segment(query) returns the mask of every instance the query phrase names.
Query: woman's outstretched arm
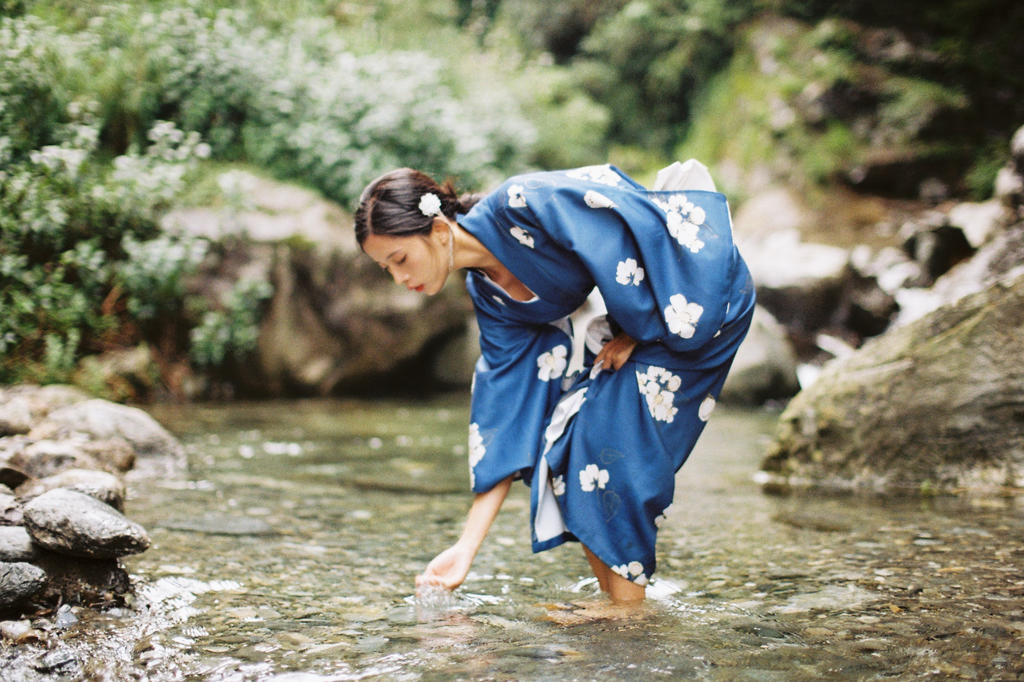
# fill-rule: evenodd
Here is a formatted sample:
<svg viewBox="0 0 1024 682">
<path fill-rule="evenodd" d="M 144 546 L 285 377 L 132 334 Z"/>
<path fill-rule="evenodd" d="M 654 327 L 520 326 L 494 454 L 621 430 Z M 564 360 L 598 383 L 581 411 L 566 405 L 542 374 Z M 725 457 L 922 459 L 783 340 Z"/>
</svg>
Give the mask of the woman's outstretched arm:
<svg viewBox="0 0 1024 682">
<path fill-rule="evenodd" d="M 435 557 L 428 565 L 423 574 L 416 577 L 416 586 L 438 585 L 452 591 L 462 584 L 478 551 L 511 487 L 512 477 L 505 479 L 486 492 L 477 494 L 468 513 L 466 525 L 458 541 Z"/>
</svg>

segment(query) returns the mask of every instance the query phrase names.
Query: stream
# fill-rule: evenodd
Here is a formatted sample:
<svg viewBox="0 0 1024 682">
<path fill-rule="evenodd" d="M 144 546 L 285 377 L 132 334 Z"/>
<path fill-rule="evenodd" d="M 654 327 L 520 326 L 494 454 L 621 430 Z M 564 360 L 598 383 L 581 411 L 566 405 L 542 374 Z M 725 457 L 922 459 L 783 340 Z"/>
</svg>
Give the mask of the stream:
<svg viewBox="0 0 1024 682">
<path fill-rule="evenodd" d="M 129 482 L 128 516 L 149 529 L 153 547 L 126 562 L 138 592 L 128 607 L 102 612 L 76 608 L 77 619 L 47 641 L 24 644 L 4 657 L 3 680 L 97 679 L 108 680 L 498 680 L 697 679 L 704 680 L 1023 679 L 1024 667 L 1024 502 L 1016 496 L 904 498 L 764 494 L 754 479 L 776 412 L 719 407 L 689 462 L 678 473 L 675 503 L 659 534 L 658 569 L 642 610 L 610 615 L 577 544 L 530 554 L 527 487 L 516 483 L 464 586 L 454 593 L 414 595 L 413 580 L 435 553 L 456 539 L 470 501 L 466 455 L 467 396 L 459 394 L 413 403 L 328 400 L 210 405 L 156 405 L 147 410 L 183 441 L 189 453 L 189 470 L 176 475 L 135 472 Z"/>
</svg>

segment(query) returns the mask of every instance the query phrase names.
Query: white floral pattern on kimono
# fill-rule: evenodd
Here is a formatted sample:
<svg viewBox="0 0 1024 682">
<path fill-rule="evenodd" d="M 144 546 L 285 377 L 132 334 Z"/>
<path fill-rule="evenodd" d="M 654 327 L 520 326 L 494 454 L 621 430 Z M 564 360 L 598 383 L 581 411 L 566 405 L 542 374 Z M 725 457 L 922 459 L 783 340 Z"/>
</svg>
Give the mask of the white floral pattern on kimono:
<svg viewBox="0 0 1024 682">
<path fill-rule="evenodd" d="M 549 381 L 561 377 L 566 368 L 568 361 L 567 357 L 568 353 L 567 347 L 563 345 L 558 345 L 550 351 L 543 353 L 537 358 L 538 374 L 538 378 L 543 381 Z"/>
<path fill-rule="evenodd" d="M 534 248 L 534 240 L 528 231 L 521 227 L 517 226 L 513 226 L 510 230 L 511 235 L 521 244 L 530 248 Z"/>
<path fill-rule="evenodd" d="M 699 239 L 699 229 L 705 222 L 707 217 L 704 209 L 689 201 L 684 194 L 674 194 L 665 199 L 654 199 L 654 202 L 666 212 L 666 226 L 669 232 L 677 241 L 681 245 L 687 248 L 693 253 L 698 253 L 705 245 L 703 241 Z"/>
<path fill-rule="evenodd" d="M 640 267 L 637 261 L 633 258 L 628 258 L 617 263 L 616 278 L 617 282 L 624 285 L 634 285 L 639 286 L 640 282 L 644 280 L 645 276 L 644 268 Z"/>
<path fill-rule="evenodd" d="M 604 490 L 610 478 L 608 470 L 599 468 L 596 464 L 589 464 L 584 469 L 579 472 L 579 477 L 581 489 L 585 492 L 591 492 L 597 489 Z"/>
<path fill-rule="evenodd" d="M 676 294 L 670 297 L 670 305 L 665 308 L 664 315 L 669 331 L 685 339 L 692 338 L 696 331 L 696 326 L 704 310 L 702 306 L 695 302 L 688 302 L 684 294 Z"/>
<path fill-rule="evenodd" d="M 661 367 L 652 366 L 645 372 L 636 372 L 637 380 L 640 393 L 644 396 L 650 413 L 655 420 L 671 424 L 679 410 L 674 405 L 675 395 L 681 386 L 681 381 L 680 377 Z"/>
<path fill-rule="evenodd" d="M 508 199 L 508 206 L 515 208 L 522 208 L 527 206 L 526 198 L 525 198 L 523 186 L 517 184 L 509 187 L 507 191 Z"/>
<path fill-rule="evenodd" d="M 568 176 L 576 179 L 589 181 L 615 187 L 620 186 L 622 180 L 620 176 L 614 171 L 609 164 L 585 167 L 567 171 Z"/>
<path fill-rule="evenodd" d="M 644 574 L 644 568 L 642 563 L 638 561 L 632 561 L 627 564 L 612 566 L 612 570 L 619 575 L 640 585 L 646 585 L 648 580 Z"/>
<path fill-rule="evenodd" d="M 584 196 L 584 202 L 588 207 L 596 209 L 604 208 L 608 209 L 617 207 L 615 202 L 602 193 L 590 189 Z"/>
<path fill-rule="evenodd" d="M 474 470 L 477 465 L 482 460 L 486 453 L 484 442 L 477 423 L 471 423 L 469 429 L 468 444 L 469 464 L 471 480 L 474 479 Z"/>
</svg>

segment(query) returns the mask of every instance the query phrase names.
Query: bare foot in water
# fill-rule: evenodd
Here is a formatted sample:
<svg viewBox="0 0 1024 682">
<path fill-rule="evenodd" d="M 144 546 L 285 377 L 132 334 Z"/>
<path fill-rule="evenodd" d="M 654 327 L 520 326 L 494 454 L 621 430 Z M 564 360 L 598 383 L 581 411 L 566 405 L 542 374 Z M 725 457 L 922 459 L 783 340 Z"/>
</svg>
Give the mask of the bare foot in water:
<svg viewBox="0 0 1024 682">
<path fill-rule="evenodd" d="M 543 618 L 560 625 L 566 626 L 603 621 L 614 621 L 641 619 L 646 613 L 645 605 L 642 601 L 623 603 L 615 603 L 605 598 L 590 601 L 570 603 L 546 604 L 547 612 Z"/>
</svg>

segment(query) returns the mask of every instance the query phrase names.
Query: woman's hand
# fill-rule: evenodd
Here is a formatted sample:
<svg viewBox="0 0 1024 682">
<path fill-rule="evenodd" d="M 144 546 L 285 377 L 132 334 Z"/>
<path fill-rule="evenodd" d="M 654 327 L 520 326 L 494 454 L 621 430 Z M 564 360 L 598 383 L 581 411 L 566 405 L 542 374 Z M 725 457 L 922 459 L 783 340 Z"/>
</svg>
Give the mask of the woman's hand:
<svg viewBox="0 0 1024 682">
<path fill-rule="evenodd" d="M 511 487 L 512 477 L 508 477 L 497 484 L 491 490 L 476 495 L 468 514 L 466 525 L 460 538 L 454 545 L 437 555 L 428 565 L 423 574 L 417 576 L 415 582 L 417 589 L 435 584 L 451 591 L 462 584 L 468 574 L 471 564 Z"/>
<path fill-rule="evenodd" d="M 423 574 L 417 576 L 415 582 L 417 588 L 434 585 L 442 587 L 450 591 L 455 589 L 461 585 L 467 576 L 475 554 L 471 549 L 457 543 L 437 555 L 428 565 Z"/>
<path fill-rule="evenodd" d="M 596 357 L 595 364 L 601 362 L 603 368 L 610 369 L 614 371 L 619 369 L 630 357 L 637 344 L 633 339 L 624 333 L 620 333 L 606 343 Z"/>
</svg>

